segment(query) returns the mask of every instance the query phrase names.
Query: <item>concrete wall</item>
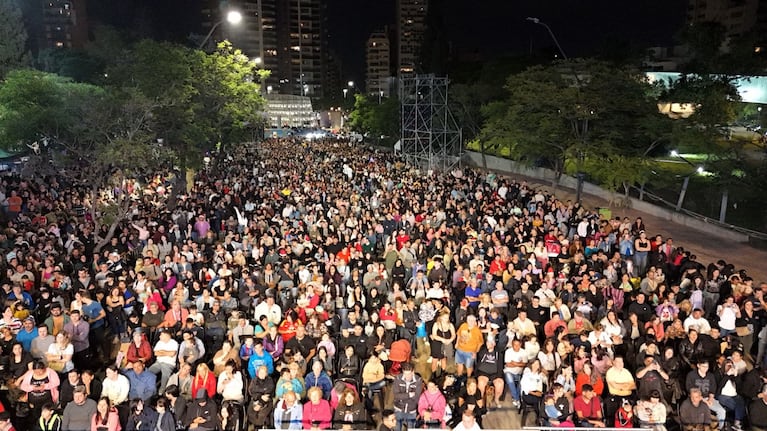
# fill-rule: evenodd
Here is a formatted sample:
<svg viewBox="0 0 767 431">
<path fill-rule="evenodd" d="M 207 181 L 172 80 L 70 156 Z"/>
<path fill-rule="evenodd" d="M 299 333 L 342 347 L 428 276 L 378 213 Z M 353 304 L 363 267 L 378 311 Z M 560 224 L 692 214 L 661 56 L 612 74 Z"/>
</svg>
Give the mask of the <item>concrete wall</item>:
<svg viewBox="0 0 767 431">
<path fill-rule="evenodd" d="M 745 234 L 696 218 L 664 208 L 630 197 L 630 205 L 632 209 L 639 211 L 724 239 L 741 243 L 749 243 L 749 236 Z M 551 185 L 555 183 L 556 177 L 554 171 L 544 168 L 531 167 L 508 159 L 487 155 L 486 160 L 488 169 L 499 172 L 524 176 L 536 179 L 545 184 Z M 604 189 L 592 183 L 584 182 L 582 192 L 610 201 L 616 197 L 613 192 Z M 483 167 L 482 157 L 481 153 L 468 151 L 464 154 L 463 161 L 471 166 Z M 577 188 L 577 179 L 563 174 L 557 186 L 572 189 Z"/>
</svg>

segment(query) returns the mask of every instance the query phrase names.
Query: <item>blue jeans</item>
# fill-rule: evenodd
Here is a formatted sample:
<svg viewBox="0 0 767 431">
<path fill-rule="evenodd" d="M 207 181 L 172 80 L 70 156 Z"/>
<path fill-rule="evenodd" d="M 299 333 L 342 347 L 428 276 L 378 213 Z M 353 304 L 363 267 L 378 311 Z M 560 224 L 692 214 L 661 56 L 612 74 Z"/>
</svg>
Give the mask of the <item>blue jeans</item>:
<svg viewBox="0 0 767 431">
<path fill-rule="evenodd" d="M 395 414 L 397 422 L 396 426 L 395 431 L 402 431 L 402 427 L 403 423 L 406 425 L 408 430 L 415 429 L 416 417 L 416 413 L 410 413 L 402 411 L 396 411 Z"/>
<path fill-rule="evenodd" d="M 520 385 L 522 374 L 514 374 L 510 372 L 505 372 L 504 377 L 507 387 L 508 387 L 512 397 L 516 401 L 520 401 Z"/>
<path fill-rule="evenodd" d="M 728 396 L 720 395 L 718 398 L 719 403 L 727 410 L 734 412 L 734 416 L 735 420 L 740 421 L 745 420 L 746 412 L 746 405 L 744 399 L 740 396 Z"/>
</svg>

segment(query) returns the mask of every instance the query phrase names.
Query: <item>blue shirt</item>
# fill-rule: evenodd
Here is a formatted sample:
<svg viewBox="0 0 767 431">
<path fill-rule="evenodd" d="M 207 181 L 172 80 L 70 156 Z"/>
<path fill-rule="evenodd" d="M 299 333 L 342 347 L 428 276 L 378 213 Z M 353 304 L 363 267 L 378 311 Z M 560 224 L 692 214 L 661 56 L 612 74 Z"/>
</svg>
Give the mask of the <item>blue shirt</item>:
<svg viewBox="0 0 767 431">
<path fill-rule="evenodd" d="M 135 373 L 132 369 L 125 372 L 125 375 L 128 379 L 130 383 L 129 399 L 139 398 L 145 401 L 145 402 L 155 395 L 156 391 L 156 376 L 151 372 L 145 370 L 140 374 Z"/>
<path fill-rule="evenodd" d="M 22 301 L 26 306 L 29 310 L 33 310 L 35 307 L 35 303 L 32 297 L 29 293 L 22 291 L 19 298 L 16 296 L 14 292 L 10 292 L 7 299 L 14 301 Z"/>
<path fill-rule="evenodd" d="M 262 355 L 258 355 L 258 353 L 254 350 L 248 361 L 248 371 L 251 378 L 255 378 L 257 369 L 264 364 L 267 367 L 269 375 L 273 373 L 274 369 L 273 359 L 270 353 L 269 353 L 264 350 Z"/>
<path fill-rule="evenodd" d="M 38 337 L 38 330 L 35 326 L 31 332 L 27 332 L 23 327 L 16 336 L 16 340 L 22 344 L 24 350 L 28 352 L 31 350 L 31 343 L 33 339 Z"/>
<path fill-rule="evenodd" d="M 480 286 L 473 288 L 471 286 L 467 286 L 465 289 L 465 296 L 468 297 L 475 297 L 477 298 L 482 294 Z M 473 300 L 469 302 L 469 306 L 475 307 L 481 302 L 477 299 L 478 300 Z"/>
<path fill-rule="evenodd" d="M 88 321 L 91 328 L 97 328 L 101 327 L 105 325 L 105 319 L 95 320 L 100 315 L 103 310 L 103 308 L 99 302 L 95 301 L 91 301 L 91 304 L 82 304 L 82 314 L 88 317 Z"/>
<path fill-rule="evenodd" d="M 318 377 L 313 372 L 309 372 L 304 378 L 305 385 L 307 390 L 312 387 L 318 387 L 322 390 L 323 394 L 323 398 L 328 399 L 330 398 L 331 391 L 333 387 L 332 381 L 326 373 L 323 370 Z"/>
</svg>

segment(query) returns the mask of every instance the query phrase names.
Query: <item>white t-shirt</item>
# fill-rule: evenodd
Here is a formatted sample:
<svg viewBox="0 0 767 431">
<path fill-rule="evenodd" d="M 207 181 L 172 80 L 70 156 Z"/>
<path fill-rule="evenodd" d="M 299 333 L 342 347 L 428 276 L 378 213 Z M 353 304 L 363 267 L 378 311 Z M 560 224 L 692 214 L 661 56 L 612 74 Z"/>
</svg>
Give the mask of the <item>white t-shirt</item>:
<svg viewBox="0 0 767 431">
<path fill-rule="evenodd" d="M 60 348 L 59 344 L 54 342 L 48 348 L 47 353 L 60 356 L 68 355 L 73 355 L 74 351 L 73 343 L 68 343 L 66 347 L 62 349 Z M 63 370 L 61 371 L 67 372 L 73 369 L 74 365 L 72 361 L 70 356 L 70 360 L 66 362 Z"/>
<path fill-rule="evenodd" d="M 157 362 L 175 366 L 177 358 L 177 353 L 179 349 L 179 346 L 177 341 L 171 338 L 168 342 L 163 342 L 162 340 L 158 340 L 154 348 L 154 352 L 163 351 L 172 351 L 176 353 L 172 356 L 156 356 Z"/>
<path fill-rule="evenodd" d="M 709 322 L 705 318 L 696 319 L 690 316 L 684 321 L 684 328 L 686 332 L 689 332 L 690 327 L 695 326 L 697 327 L 699 333 L 704 334 L 709 334 L 711 329 Z"/>
<path fill-rule="evenodd" d="M 733 331 L 735 330 L 736 320 L 736 315 L 735 310 L 731 307 L 724 304 L 718 306 L 717 314 L 719 317 L 719 327 L 722 329 Z M 737 308 L 737 305 L 733 304 L 733 307 Z"/>
<path fill-rule="evenodd" d="M 528 355 L 526 351 L 520 347 L 520 351 L 516 351 L 515 352 L 513 348 L 509 348 L 505 351 L 504 358 L 504 363 L 515 362 L 519 362 L 528 363 Z M 513 374 L 522 374 L 524 367 L 505 367 L 503 372 L 509 372 Z"/>
</svg>

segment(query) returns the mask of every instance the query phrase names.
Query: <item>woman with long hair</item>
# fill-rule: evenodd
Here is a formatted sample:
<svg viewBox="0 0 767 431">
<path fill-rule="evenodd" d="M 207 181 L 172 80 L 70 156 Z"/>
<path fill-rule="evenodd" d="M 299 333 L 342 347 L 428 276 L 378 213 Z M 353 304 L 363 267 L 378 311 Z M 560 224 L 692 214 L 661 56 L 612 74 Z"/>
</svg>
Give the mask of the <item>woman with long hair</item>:
<svg viewBox="0 0 767 431">
<path fill-rule="evenodd" d="M 158 415 L 153 409 L 145 407 L 143 399 L 136 398 L 130 401 L 129 410 L 129 415 L 126 424 L 126 431 L 156 431 Z"/>
<path fill-rule="evenodd" d="M 364 404 L 358 398 L 356 393 L 353 389 L 346 387 L 341 394 L 339 398 L 339 402 L 333 416 L 333 424 L 336 429 L 344 429 L 360 430 L 368 428 L 368 416 Z"/>
<path fill-rule="evenodd" d="M 216 393 L 216 379 L 214 373 L 211 371 L 206 363 L 201 363 L 197 365 L 196 372 L 191 385 L 191 394 L 197 394 L 198 389 L 205 389 L 210 399 L 214 397 Z"/>
<path fill-rule="evenodd" d="M 243 420 L 239 404 L 231 400 L 224 400 L 219 411 L 219 415 L 220 431 L 241 431 L 243 428 Z"/>
<path fill-rule="evenodd" d="M 604 389 L 604 382 L 600 374 L 594 371 L 593 365 L 589 362 L 583 363 L 583 370 L 576 376 L 575 385 L 575 394 L 576 396 L 580 395 L 584 384 L 590 384 L 594 389 L 595 394 L 601 395 Z"/>
<path fill-rule="evenodd" d="M 176 420 L 169 407 L 169 403 L 168 398 L 162 397 L 157 400 L 155 409 L 158 415 L 156 423 L 156 428 L 152 431 L 176 431 Z"/>
<path fill-rule="evenodd" d="M 91 421 L 91 431 L 121 431 L 121 426 L 117 409 L 112 406 L 108 397 L 103 397 L 98 400 L 96 413 L 93 414 Z"/>
<path fill-rule="evenodd" d="M 70 336 L 68 332 L 63 330 L 55 336 L 55 342 L 50 345 L 46 353 L 46 357 L 49 367 L 60 373 L 68 372 L 70 370 L 75 367 L 72 361 L 74 350 L 73 345 L 70 340 Z"/>
<path fill-rule="evenodd" d="M 431 365 L 432 373 L 435 374 L 438 369 L 447 370 L 448 356 L 452 357 L 453 353 L 453 343 L 456 338 L 456 331 L 454 326 L 450 321 L 450 312 L 440 313 L 432 327 L 431 340 L 431 359 L 432 357 Z"/>
<path fill-rule="evenodd" d="M 106 306 L 104 307 L 107 313 L 107 320 L 111 331 L 122 338 L 125 338 L 127 316 L 124 309 L 125 307 L 125 298 L 118 286 L 116 286 L 110 289 L 110 294 L 105 298 L 104 302 Z"/>
<path fill-rule="evenodd" d="M 226 363 L 223 371 L 218 376 L 218 392 L 224 401 L 235 401 L 241 404 L 244 400 L 244 379 L 241 372 L 239 371 L 238 362 L 234 359 L 229 359 Z"/>
</svg>

